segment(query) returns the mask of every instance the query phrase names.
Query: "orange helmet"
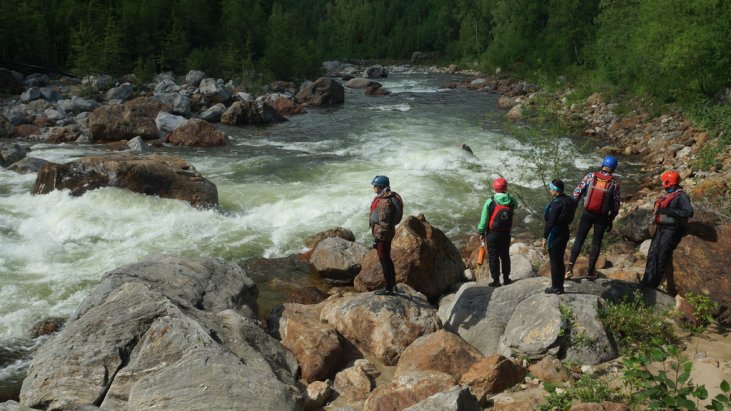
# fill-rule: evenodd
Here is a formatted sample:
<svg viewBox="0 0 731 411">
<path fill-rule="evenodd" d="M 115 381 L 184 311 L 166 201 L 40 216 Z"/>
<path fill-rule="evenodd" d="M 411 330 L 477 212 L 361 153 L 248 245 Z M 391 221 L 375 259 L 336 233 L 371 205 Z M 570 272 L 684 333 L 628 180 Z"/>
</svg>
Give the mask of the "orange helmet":
<svg viewBox="0 0 731 411">
<path fill-rule="evenodd" d="M 679 185 L 680 181 L 680 176 L 678 172 L 673 170 L 665 171 L 661 176 L 662 184 L 664 188 L 669 188 L 673 186 Z"/>
</svg>

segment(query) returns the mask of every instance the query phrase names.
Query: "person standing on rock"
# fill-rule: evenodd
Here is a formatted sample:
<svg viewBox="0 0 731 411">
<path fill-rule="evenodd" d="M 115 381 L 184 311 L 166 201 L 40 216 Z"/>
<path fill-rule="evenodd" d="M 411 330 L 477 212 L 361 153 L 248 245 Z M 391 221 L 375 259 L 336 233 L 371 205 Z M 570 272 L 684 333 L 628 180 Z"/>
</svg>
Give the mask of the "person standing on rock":
<svg viewBox="0 0 731 411">
<path fill-rule="evenodd" d="M 654 207 L 654 222 L 657 227 L 649 249 L 644 275 L 640 282 L 641 286 L 656 288 L 660 285 L 663 275 L 671 259 L 672 254 L 686 231 L 686 225 L 689 218 L 693 217 L 694 211 L 689 197 L 680 185 L 680 177 L 677 171 L 672 170 L 664 172 L 661 176 L 662 185 L 665 192 L 656 201 Z"/>
<path fill-rule="evenodd" d="M 377 250 L 385 281 L 385 288 L 374 293 L 378 295 L 393 295 L 396 283 L 396 278 L 394 265 L 391 255 L 391 242 L 395 235 L 395 227 L 401 221 L 403 214 L 403 202 L 400 195 L 390 190 L 390 182 L 388 176 L 378 175 L 372 179 L 373 192 L 377 194 L 370 205 L 369 227 L 374 238 L 373 248 Z"/>
<path fill-rule="evenodd" d="M 558 179 L 554 179 L 549 184 L 549 190 L 553 199 L 544 209 L 545 226 L 542 247 L 548 251 L 551 269 L 551 287 L 545 289 L 545 293 L 550 294 L 564 294 L 564 275 L 565 271 L 564 256 L 566 248 L 570 235 L 569 224 L 572 222 L 576 207 L 576 203 L 572 197 L 564 195 L 564 182 Z"/>
<path fill-rule="evenodd" d="M 495 194 L 487 199 L 483 207 L 480 222 L 477 227 L 480 235 L 481 244 L 486 242 L 489 258 L 489 268 L 493 282 L 487 284 L 491 287 L 499 287 L 501 270 L 502 267 L 503 284 L 507 285 L 512 283 L 510 276 L 511 267 L 509 251 L 511 239 L 511 232 L 514 212 L 518 202 L 507 193 L 507 181 L 501 177 L 493 180 L 493 187 Z"/>
<path fill-rule="evenodd" d="M 595 268 L 600 252 L 604 234 L 611 231 L 614 220 L 619 212 L 620 204 L 620 188 L 619 181 L 613 174 L 618 164 L 617 159 L 611 156 L 606 156 L 603 160 L 601 167 L 598 171 L 588 173 L 574 190 L 572 195 L 577 204 L 584 196 L 583 210 L 570 256 L 565 278 L 572 278 L 574 264 L 580 253 L 589 231 L 593 227 L 593 235 L 586 278 L 591 279 L 596 278 Z"/>
</svg>

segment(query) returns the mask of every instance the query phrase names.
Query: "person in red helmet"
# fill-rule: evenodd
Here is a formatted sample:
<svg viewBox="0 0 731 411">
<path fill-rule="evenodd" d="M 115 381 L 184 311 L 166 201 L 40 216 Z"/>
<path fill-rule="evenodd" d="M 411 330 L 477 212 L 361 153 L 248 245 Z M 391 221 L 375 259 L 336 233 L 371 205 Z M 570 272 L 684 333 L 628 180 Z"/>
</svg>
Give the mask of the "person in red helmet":
<svg viewBox="0 0 731 411">
<path fill-rule="evenodd" d="M 484 204 L 478 229 L 480 236 L 481 243 L 486 242 L 489 258 L 489 264 L 492 282 L 487 285 L 494 287 L 500 287 L 501 267 L 504 285 L 512 283 L 510 276 L 511 268 L 509 252 L 514 211 L 517 206 L 517 201 L 507 193 L 508 183 L 503 177 L 493 180 L 493 187 L 495 194 L 487 199 Z"/>
<path fill-rule="evenodd" d="M 401 221 L 403 214 L 403 202 L 400 195 L 390 190 L 390 181 L 387 176 L 379 175 L 372 180 L 371 184 L 376 195 L 370 206 L 369 227 L 374 238 L 373 247 L 377 252 L 384 276 L 385 284 L 385 289 L 374 291 L 378 295 L 393 295 L 396 284 L 395 268 L 391 255 L 391 242 L 395 235 L 395 226 Z"/>
<path fill-rule="evenodd" d="M 654 207 L 654 222 L 657 227 L 649 249 L 644 275 L 640 282 L 640 286 L 656 288 L 660 285 L 664 273 L 671 259 L 672 254 L 686 231 L 686 225 L 689 218 L 693 217 L 694 211 L 689 197 L 680 185 L 680 177 L 677 171 L 671 170 L 663 173 L 661 179 L 664 192 L 656 201 Z"/>
</svg>

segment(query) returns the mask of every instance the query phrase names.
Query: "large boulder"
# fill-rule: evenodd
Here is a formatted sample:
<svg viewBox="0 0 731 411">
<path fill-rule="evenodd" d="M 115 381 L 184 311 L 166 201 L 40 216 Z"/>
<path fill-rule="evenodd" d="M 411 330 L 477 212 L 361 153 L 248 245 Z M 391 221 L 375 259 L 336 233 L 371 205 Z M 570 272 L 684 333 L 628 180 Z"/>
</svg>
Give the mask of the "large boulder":
<svg viewBox="0 0 731 411">
<path fill-rule="evenodd" d="M 157 114 L 155 119 L 155 123 L 157 128 L 161 133 L 165 134 L 170 133 L 179 127 L 187 123 L 188 120 L 184 117 L 173 114 L 166 112 L 162 111 Z"/>
<path fill-rule="evenodd" d="M 540 277 L 519 280 L 507 287 L 493 288 L 484 283 L 467 283 L 462 286 L 453 298 L 445 300 L 438 312 L 445 329 L 456 333 L 486 356 L 498 353 L 502 336 L 511 332 L 507 327 L 517 309 L 533 296 L 550 307 L 557 307 L 559 301 L 552 302 L 549 297 L 558 298 L 554 296 L 544 294 L 544 290 L 549 284 L 549 279 Z M 566 282 L 565 286 L 568 292 L 560 298 L 570 301 L 582 294 L 590 294 L 616 303 L 638 290 L 637 285 L 612 280 L 598 279 L 594 281 Z M 673 298 L 656 290 L 648 289 L 643 291 L 643 296 L 646 302 L 663 310 L 673 308 L 675 303 Z M 542 311 L 559 310 L 555 308 L 549 309 L 541 305 L 539 310 L 530 313 L 536 317 Z M 514 330 L 510 341 L 518 341 L 520 334 L 519 330 Z M 523 314 L 519 314 L 513 322 L 517 327 Z M 540 323 L 540 327 L 549 327 L 550 323 Z M 530 321 L 530 314 L 525 314 L 526 321 Z M 527 336 L 531 331 L 526 327 Z"/>
<path fill-rule="evenodd" d="M 653 214 L 652 209 L 646 208 L 639 208 L 616 220 L 614 225 L 616 231 L 621 237 L 638 244 L 650 238 L 648 230 L 648 225 L 653 221 Z"/>
<path fill-rule="evenodd" d="M 283 304 L 276 308 L 269 317 L 268 325 L 272 335 L 281 340 L 284 347 L 294 354 L 301 368 L 301 379 L 308 383 L 315 381 L 323 381 L 334 376 L 335 372 L 339 368 L 343 353 L 343 349 L 338 334 L 335 329 L 319 320 L 319 313 L 316 306 L 296 304 Z"/>
<path fill-rule="evenodd" d="M 205 78 L 205 73 L 199 70 L 190 70 L 185 76 L 185 84 L 191 85 L 194 86 L 198 86 L 201 81 Z"/>
<path fill-rule="evenodd" d="M 306 246 L 311 249 L 314 250 L 320 242 L 328 238 L 337 237 L 353 242 L 355 241 L 355 237 L 352 231 L 348 229 L 340 227 L 336 227 L 316 234 L 308 239 L 306 243 Z"/>
<path fill-rule="evenodd" d="M 297 101 L 304 105 L 311 106 L 328 106 L 344 103 L 344 87 L 336 80 L 324 77 L 322 77 L 311 83 L 307 84 L 296 96 Z"/>
<path fill-rule="evenodd" d="M 203 120 L 210 122 L 219 122 L 223 114 L 226 110 L 226 106 L 221 103 L 217 103 L 201 112 L 198 117 Z"/>
<path fill-rule="evenodd" d="M 155 95 L 155 98 L 164 104 L 171 105 L 171 112 L 185 116 L 190 116 L 191 110 L 191 105 L 189 97 L 180 93 L 164 93 Z"/>
<path fill-rule="evenodd" d="M 88 125 L 92 138 L 96 140 L 127 140 L 139 135 L 144 139 L 158 139 L 157 129 L 155 119 L 159 111 L 169 111 L 173 108 L 169 104 L 164 104 L 153 98 L 141 97 L 132 100 L 120 105 L 106 105 L 97 107 L 89 116 Z"/>
<path fill-rule="evenodd" d="M 294 100 L 294 98 L 289 95 L 278 93 L 271 93 L 259 98 L 262 101 L 273 108 L 275 112 L 282 116 L 288 116 L 306 113 L 306 110 Z"/>
<path fill-rule="evenodd" d="M 237 101 L 230 106 L 221 116 L 221 123 L 228 125 L 260 125 L 285 121 L 287 119 L 280 115 L 269 105 L 262 101 Z"/>
<path fill-rule="evenodd" d="M 169 143 L 175 145 L 203 147 L 224 146 L 228 143 L 225 134 L 213 125 L 201 119 L 193 118 L 171 132 L 167 139 Z"/>
<path fill-rule="evenodd" d="M 369 67 L 365 69 L 363 73 L 363 77 L 368 78 L 384 78 L 388 76 L 387 70 L 383 66 L 379 65 L 375 65 Z"/>
<path fill-rule="evenodd" d="M 223 82 L 212 78 L 205 78 L 200 81 L 198 90 L 210 103 L 221 103 L 225 104 L 229 102 L 231 98 L 231 93 L 224 87 Z"/>
<path fill-rule="evenodd" d="M 336 284 L 352 284 L 353 280 L 361 268 L 361 262 L 369 250 L 363 245 L 337 237 L 332 237 L 324 240 L 319 243 L 311 255 L 310 262 L 313 266 L 315 270 L 324 281 Z"/>
<path fill-rule="evenodd" d="M 395 375 L 401 375 L 411 371 L 420 371 L 433 370 L 443 372 L 453 376 L 457 380 L 483 357 L 479 351 L 467 343 L 460 337 L 446 330 L 441 330 L 421 337 L 415 341 L 404 351 L 399 360 Z"/>
<path fill-rule="evenodd" d="M 44 194 L 57 189 L 69 189 L 72 195 L 80 195 L 89 190 L 107 186 L 127 189 L 139 193 L 187 201 L 195 207 L 214 206 L 218 204 L 217 187 L 198 173 L 193 166 L 183 159 L 176 157 L 154 155 L 140 156 L 125 154 L 115 154 L 107 156 L 93 156 L 85 157 L 63 164 L 49 163 L 43 166 L 38 173 L 33 190 L 33 194 Z"/>
<path fill-rule="evenodd" d="M 72 409 L 93 404 L 105 409 L 147 409 L 154 408 L 192 410 L 203 406 L 215 409 L 233 409 L 252 406 L 264 410 L 302 409 L 302 395 L 295 383 L 296 364 L 288 353 L 259 327 L 251 306 L 256 296 L 256 287 L 241 268 L 234 264 L 211 258 L 182 258 L 160 256 L 104 274 L 100 284 L 82 304 L 63 330 L 39 348 L 21 390 L 20 403 L 25 406 L 48 409 Z"/>
<path fill-rule="evenodd" d="M 23 174 L 32 173 L 38 172 L 46 163 L 50 163 L 47 160 L 33 157 L 26 157 L 22 159 L 13 163 L 9 166 L 7 168 L 12 171 Z"/>
<path fill-rule="evenodd" d="M 725 325 L 731 325 L 731 283 L 728 269 L 731 265 L 731 225 L 712 226 L 698 223 L 691 223 L 687 234 L 681 241 L 673 255 L 672 262 L 672 268 L 664 274 L 668 280 L 668 289 L 673 290 L 682 295 L 692 293 L 704 295 L 721 304 L 721 311 L 719 317 L 720 322 Z"/>
<path fill-rule="evenodd" d="M 373 355 L 388 366 L 396 364 L 404 350 L 419 337 L 437 331 L 441 326 L 439 319 L 424 296 L 401 284 L 398 295 L 390 296 L 379 296 L 372 293 L 363 293 L 330 300 L 326 303 L 321 312 L 320 319 L 331 325 L 345 338 L 362 351 Z"/>
<path fill-rule="evenodd" d="M 465 267 L 458 249 L 446 236 L 442 231 L 432 226 L 422 214 L 417 217 L 409 216 L 397 227 L 396 234 L 392 242 L 392 250 L 391 254 L 394 262 L 397 282 L 407 284 L 418 291 L 426 295 L 430 300 L 434 300 L 444 293 L 449 287 L 463 279 Z M 366 256 L 362 263 L 362 268 L 355 280 L 356 290 L 363 291 L 372 290 L 383 287 L 384 281 L 381 267 L 376 251 L 372 250 Z"/>
<path fill-rule="evenodd" d="M 0 166 L 7 167 L 21 160 L 26 157 L 27 153 L 30 151 L 29 147 L 20 144 L 14 143 L 9 144 L 4 144 L 0 145 Z"/>
<path fill-rule="evenodd" d="M 400 411 L 421 401 L 429 397 L 434 394 L 445 391 L 453 387 L 456 383 L 455 379 L 450 375 L 436 371 L 415 371 L 400 376 L 393 379 L 389 384 L 376 388 L 367 399 L 363 407 L 363 411 Z"/>
<path fill-rule="evenodd" d="M 116 87 L 110 88 L 105 94 L 105 100 L 109 101 L 114 100 L 122 102 L 126 101 L 134 95 L 134 89 L 132 85 L 128 83 L 124 83 Z"/>
</svg>

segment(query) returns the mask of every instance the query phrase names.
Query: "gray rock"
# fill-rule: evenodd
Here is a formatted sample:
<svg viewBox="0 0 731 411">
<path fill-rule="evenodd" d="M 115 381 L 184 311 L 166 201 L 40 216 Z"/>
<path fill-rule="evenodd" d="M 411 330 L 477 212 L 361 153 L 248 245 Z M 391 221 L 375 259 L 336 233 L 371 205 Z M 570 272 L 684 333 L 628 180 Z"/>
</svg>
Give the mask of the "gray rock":
<svg viewBox="0 0 731 411">
<path fill-rule="evenodd" d="M 157 83 L 154 89 L 154 94 L 156 95 L 172 93 L 176 93 L 179 89 L 179 86 L 171 79 L 166 78 Z"/>
<path fill-rule="evenodd" d="M 27 103 L 28 102 L 36 100 L 41 98 L 41 93 L 39 88 L 37 87 L 31 87 L 21 94 L 20 98 L 21 102 Z"/>
<path fill-rule="evenodd" d="M 449 390 L 435 394 L 421 401 L 414 405 L 404 409 L 404 411 L 480 411 L 483 409 L 479 404 L 478 400 L 472 392 L 469 386 L 460 386 L 458 385 Z"/>
<path fill-rule="evenodd" d="M 523 254 L 516 254 L 510 256 L 511 264 L 511 270 L 510 277 L 513 281 L 528 278 L 535 277 L 537 274 L 534 269 L 534 267 L 529 257 Z"/>
<path fill-rule="evenodd" d="M 640 246 L 639 249 L 639 254 L 644 257 L 647 258 L 647 257 L 649 253 L 649 249 L 652 241 L 651 239 L 646 239 L 648 240 L 643 241 Z"/>
<path fill-rule="evenodd" d="M 44 110 L 44 115 L 50 120 L 56 121 L 62 119 L 64 116 L 66 114 L 58 110 L 49 108 L 49 109 Z"/>
<path fill-rule="evenodd" d="M 0 166 L 5 167 L 17 162 L 24 158 L 30 150 L 28 147 L 15 143 L 4 145 L 0 145 Z"/>
<path fill-rule="evenodd" d="M 50 81 L 49 77 L 45 74 L 39 73 L 34 73 L 27 76 L 23 82 L 25 86 L 30 87 L 42 87 L 48 85 Z"/>
<path fill-rule="evenodd" d="M 200 409 L 202 405 L 215 409 L 228 409 L 301 410 L 303 397 L 291 372 L 297 368 L 291 356 L 259 327 L 252 310 L 246 308 L 255 297 L 255 286 L 239 266 L 211 258 L 186 259 L 162 256 L 105 273 L 100 284 L 85 301 L 61 333 L 50 339 L 36 352 L 32 366 L 21 390 L 21 405 L 51 409 L 71 409 L 80 405 L 96 403 L 104 409 Z"/>
<path fill-rule="evenodd" d="M 296 100 L 300 103 L 312 106 L 328 106 L 344 103 L 344 88 L 338 81 L 328 78 L 322 77 L 311 83 L 308 83 L 305 87 L 300 90 L 296 96 Z"/>
<path fill-rule="evenodd" d="M 108 101 L 113 100 L 126 101 L 134 95 L 134 89 L 132 85 L 128 83 L 124 83 L 117 87 L 114 87 L 108 90 L 105 95 L 105 99 Z"/>
<path fill-rule="evenodd" d="M 153 82 L 157 83 L 161 82 L 165 80 L 169 80 L 175 82 L 176 82 L 177 78 L 177 76 L 171 71 L 167 71 L 158 74 L 153 77 Z"/>
<path fill-rule="evenodd" d="M 647 229 L 648 225 L 653 221 L 653 213 L 651 209 L 643 208 L 639 208 L 616 220 L 614 226 L 618 234 L 622 237 L 638 244 L 649 238 L 649 233 Z"/>
<path fill-rule="evenodd" d="M 181 126 L 185 124 L 188 120 L 184 117 L 161 111 L 157 115 L 155 119 L 155 123 L 159 131 L 163 133 L 169 133 Z"/>
<path fill-rule="evenodd" d="M 84 99 L 78 96 L 74 96 L 70 99 L 62 99 L 57 102 L 57 107 L 67 112 L 79 113 L 82 112 L 91 112 L 100 105 L 96 100 L 92 99 Z"/>
<path fill-rule="evenodd" d="M 309 262 L 314 266 L 315 270 L 324 281 L 339 284 L 352 284 L 353 280 L 360 270 L 362 260 L 369 250 L 368 248 L 360 244 L 337 237 L 332 237 L 326 239 L 319 243 L 313 252 Z"/>
<path fill-rule="evenodd" d="M 236 101 L 245 101 L 243 102 L 249 101 L 253 101 L 255 100 L 254 96 L 249 93 L 245 92 L 237 92 L 232 98 Z"/>
<path fill-rule="evenodd" d="M 561 347 L 559 339 L 563 334 L 567 326 L 559 307 L 561 303 L 559 296 L 536 293 L 523 300 L 516 308 L 506 325 L 505 330 L 500 340 L 498 351 L 501 355 L 512 358 L 519 354 L 535 357 L 549 355 L 557 355 Z"/>
<path fill-rule="evenodd" d="M 360 78 L 355 78 L 348 80 L 345 86 L 349 88 L 358 89 L 363 89 L 374 83 L 373 81 L 367 78 L 359 77 Z"/>
<path fill-rule="evenodd" d="M 384 67 L 380 65 L 375 65 L 369 67 L 365 69 L 364 74 L 363 76 L 367 78 L 384 78 L 388 76 L 387 70 Z"/>
<path fill-rule="evenodd" d="M 101 74 L 103 75 L 91 75 L 85 76 L 82 80 L 82 85 L 96 91 L 102 92 L 107 90 L 113 87 L 115 83 L 114 78 L 108 75 Z"/>
<path fill-rule="evenodd" d="M 198 117 L 203 120 L 210 122 L 219 122 L 223 114 L 226 110 L 225 105 L 221 103 L 217 103 L 200 113 Z"/>
<path fill-rule="evenodd" d="M 59 93 L 55 89 L 48 87 L 43 87 L 39 89 L 41 96 L 44 100 L 51 102 L 56 102 L 60 97 Z"/>
<path fill-rule="evenodd" d="M 259 125 L 272 123 L 286 121 L 286 118 L 277 113 L 270 105 L 260 101 L 237 101 L 230 106 L 222 115 L 221 122 L 227 125 Z"/>
<path fill-rule="evenodd" d="M 439 307 L 438 314 L 446 329 L 459 335 L 487 356 L 498 353 L 501 337 L 506 333 L 508 323 L 519 306 L 534 294 L 543 294 L 545 289 L 549 284 L 549 279 L 541 277 L 519 280 L 510 286 L 493 288 L 484 283 L 467 283 L 462 286 L 453 299 L 447 300 Z M 567 292 L 565 296 L 573 297 L 579 294 L 587 294 L 599 296 L 606 300 L 616 302 L 638 290 L 637 285 L 606 279 L 600 279 L 593 281 L 565 282 Z M 661 310 L 674 307 L 674 298 L 654 289 L 642 290 L 645 301 Z"/>
<path fill-rule="evenodd" d="M 205 78 L 205 73 L 199 70 L 191 70 L 186 74 L 185 79 L 185 83 L 189 85 L 196 86 L 198 86 L 202 79 Z"/>
<path fill-rule="evenodd" d="M 15 126 L 25 123 L 25 114 L 18 108 L 13 108 L 8 111 L 3 112 L 3 114 L 10 123 Z"/>
<path fill-rule="evenodd" d="M 171 112 L 177 114 L 185 116 L 189 116 L 191 112 L 190 103 L 190 99 L 187 97 L 179 93 L 166 93 L 162 94 L 158 94 L 154 97 L 161 102 L 172 106 Z"/>
<path fill-rule="evenodd" d="M 129 149 L 133 151 L 144 152 L 149 150 L 149 147 L 145 142 L 140 136 L 137 136 L 127 142 L 127 145 Z"/>
<path fill-rule="evenodd" d="M 8 167 L 9 170 L 23 174 L 38 172 L 42 166 L 48 162 L 47 160 L 33 157 L 27 157 L 15 162 Z"/>
<path fill-rule="evenodd" d="M 598 310 L 605 302 L 602 298 L 592 295 L 576 295 L 563 301 L 568 304 L 571 315 L 569 327 L 569 332 L 563 342 L 563 347 L 567 350 L 564 359 L 582 364 L 595 365 L 609 361 L 618 357 L 619 353 L 615 342 L 609 335 L 598 318 Z"/>
<path fill-rule="evenodd" d="M 219 85 L 219 83 L 216 79 L 210 78 L 206 78 L 200 81 L 198 90 L 202 94 L 212 103 L 222 103 L 226 104 L 231 99 L 231 95 L 229 91 L 224 87 L 222 80 Z"/>
</svg>

